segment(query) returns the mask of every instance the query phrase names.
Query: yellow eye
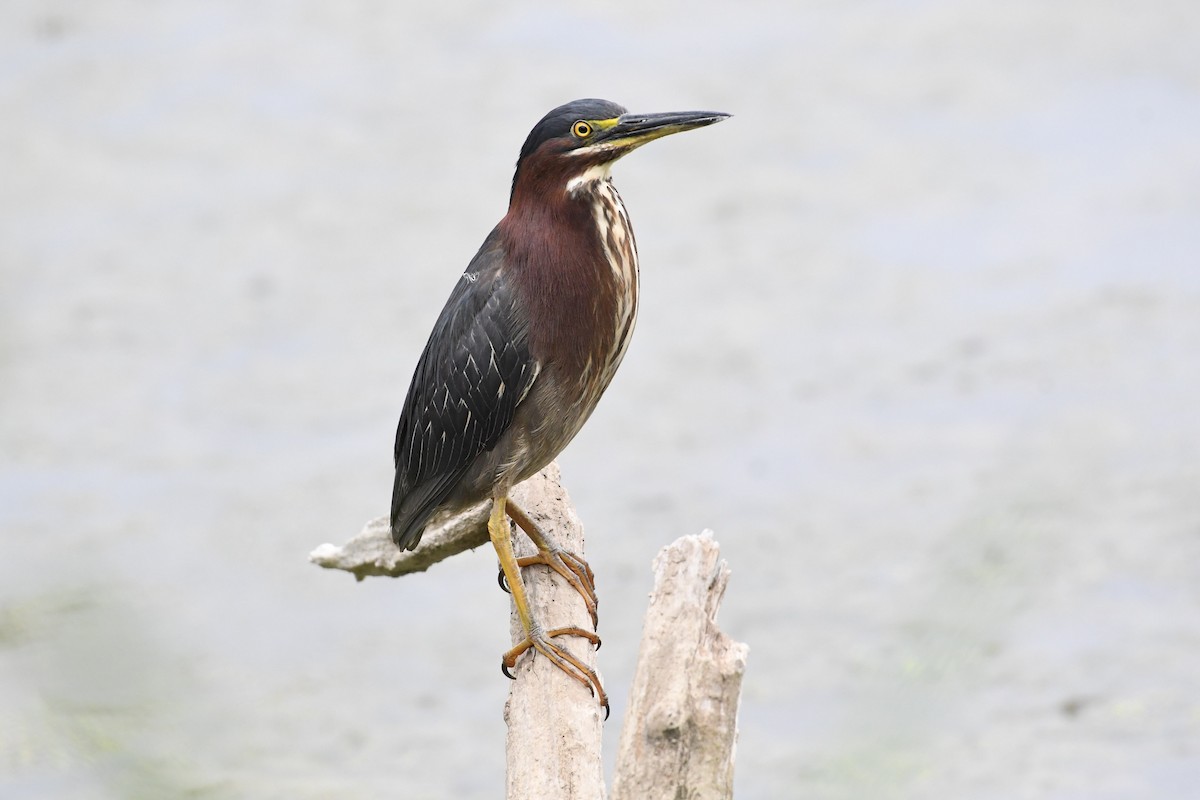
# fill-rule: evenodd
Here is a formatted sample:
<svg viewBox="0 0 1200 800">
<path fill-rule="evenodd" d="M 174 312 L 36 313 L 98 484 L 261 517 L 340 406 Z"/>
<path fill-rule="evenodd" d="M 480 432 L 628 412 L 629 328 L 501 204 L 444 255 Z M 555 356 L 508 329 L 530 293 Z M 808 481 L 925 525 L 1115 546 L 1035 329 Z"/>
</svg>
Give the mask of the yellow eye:
<svg viewBox="0 0 1200 800">
<path fill-rule="evenodd" d="M 581 120 L 574 122 L 572 128 L 572 132 L 574 136 L 581 139 L 586 138 L 591 135 L 593 130 L 591 125 L 588 122 Z"/>
</svg>

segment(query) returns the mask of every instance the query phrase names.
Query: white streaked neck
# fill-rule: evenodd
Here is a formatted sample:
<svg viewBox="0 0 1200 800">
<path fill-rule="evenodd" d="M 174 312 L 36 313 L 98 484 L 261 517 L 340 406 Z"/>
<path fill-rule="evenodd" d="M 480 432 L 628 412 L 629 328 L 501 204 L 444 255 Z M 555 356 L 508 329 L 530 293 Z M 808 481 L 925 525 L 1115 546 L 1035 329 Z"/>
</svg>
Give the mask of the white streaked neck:
<svg viewBox="0 0 1200 800">
<path fill-rule="evenodd" d="M 566 185 L 566 192 L 572 196 L 588 185 L 601 181 L 610 179 L 612 163 L 611 161 L 590 166 L 581 173 L 569 179 Z"/>
</svg>

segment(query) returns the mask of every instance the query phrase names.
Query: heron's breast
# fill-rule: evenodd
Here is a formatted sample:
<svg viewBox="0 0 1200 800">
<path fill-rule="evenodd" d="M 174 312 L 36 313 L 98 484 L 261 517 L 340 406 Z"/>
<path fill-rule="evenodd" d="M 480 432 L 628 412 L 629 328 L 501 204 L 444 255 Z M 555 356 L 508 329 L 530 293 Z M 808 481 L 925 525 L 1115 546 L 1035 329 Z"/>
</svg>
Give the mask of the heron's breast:
<svg viewBox="0 0 1200 800">
<path fill-rule="evenodd" d="M 590 399 L 593 405 L 610 383 L 628 348 L 637 317 L 639 286 L 639 266 L 636 242 L 627 211 L 615 187 L 610 180 L 598 182 L 593 194 L 593 215 L 607 271 L 601 278 L 607 289 L 603 294 L 608 298 L 607 307 L 598 309 L 598 314 L 610 316 L 611 324 L 598 326 L 610 334 L 598 342 L 585 367 L 586 382 L 592 389 Z"/>
</svg>

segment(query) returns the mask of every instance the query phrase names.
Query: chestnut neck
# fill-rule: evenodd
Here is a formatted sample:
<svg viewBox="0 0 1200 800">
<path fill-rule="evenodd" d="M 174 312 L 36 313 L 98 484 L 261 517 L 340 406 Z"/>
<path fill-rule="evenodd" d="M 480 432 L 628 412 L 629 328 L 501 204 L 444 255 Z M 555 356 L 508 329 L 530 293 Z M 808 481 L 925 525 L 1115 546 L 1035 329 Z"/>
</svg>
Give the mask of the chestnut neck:
<svg viewBox="0 0 1200 800">
<path fill-rule="evenodd" d="M 584 375 L 588 362 L 600 363 L 614 335 L 618 286 L 607 263 L 595 216 L 601 183 L 609 178 L 582 183 L 569 192 L 567 186 L 571 180 L 597 164 L 560 158 L 529 159 L 518 167 L 508 211 L 498 227 L 510 280 L 515 282 L 528 310 L 529 340 L 532 354 L 548 366 L 560 366 L 568 375 Z"/>
</svg>

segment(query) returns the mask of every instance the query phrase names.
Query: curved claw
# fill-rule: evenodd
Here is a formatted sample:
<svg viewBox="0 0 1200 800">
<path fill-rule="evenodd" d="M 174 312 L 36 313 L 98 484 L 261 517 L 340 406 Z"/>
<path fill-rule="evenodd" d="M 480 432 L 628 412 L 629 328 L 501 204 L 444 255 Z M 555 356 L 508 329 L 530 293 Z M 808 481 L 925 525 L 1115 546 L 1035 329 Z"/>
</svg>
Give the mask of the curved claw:
<svg viewBox="0 0 1200 800">
<path fill-rule="evenodd" d="M 502 673 L 508 678 L 515 681 L 516 677 L 510 672 L 508 664 L 502 662 L 501 669 Z"/>
<path fill-rule="evenodd" d="M 591 617 L 593 628 L 598 627 L 598 602 L 594 585 L 594 575 L 588 563 L 574 553 L 556 548 L 541 550 L 535 555 L 517 558 L 518 567 L 524 568 L 534 565 L 544 565 L 557 573 L 580 594 Z"/>
<path fill-rule="evenodd" d="M 508 585 L 506 577 L 502 568 L 498 573 L 498 583 L 501 589 L 506 593 L 511 594 L 511 591 Z"/>
<path fill-rule="evenodd" d="M 568 676 L 587 687 L 591 693 L 606 710 L 605 720 L 610 712 L 607 696 L 595 671 L 566 650 L 553 643 L 552 639 L 565 635 L 579 636 L 587 639 L 594 645 L 598 644 L 599 638 L 595 633 L 576 627 L 567 627 L 545 631 L 535 628 L 526 639 L 506 653 L 502 659 L 502 670 L 506 676 L 513 677 L 510 669 L 515 666 L 518 658 L 527 650 L 533 650 L 541 654 Z"/>
<path fill-rule="evenodd" d="M 598 619 L 597 609 L 598 603 L 595 587 L 595 576 L 589 564 L 580 555 L 558 547 L 520 507 L 508 499 L 505 507 L 506 513 L 526 534 L 538 550 L 537 555 L 517 559 L 519 568 L 541 563 L 556 572 L 572 586 L 582 597 L 592 620 L 593 629 L 597 627 Z"/>
</svg>

